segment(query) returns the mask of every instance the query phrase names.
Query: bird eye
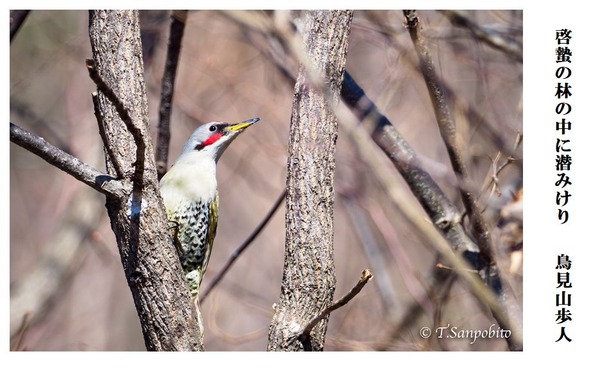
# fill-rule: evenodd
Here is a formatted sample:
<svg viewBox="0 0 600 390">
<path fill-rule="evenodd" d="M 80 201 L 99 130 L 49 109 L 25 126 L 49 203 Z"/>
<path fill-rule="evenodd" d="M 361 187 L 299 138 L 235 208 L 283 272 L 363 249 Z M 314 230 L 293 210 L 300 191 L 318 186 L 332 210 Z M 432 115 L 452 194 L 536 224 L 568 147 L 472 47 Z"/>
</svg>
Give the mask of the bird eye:
<svg viewBox="0 0 600 390">
<path fill-rule="evenodd" d="M 211 125 L 209 129 L 209 131 L 213 132 L 217 130 L 217 126 L 215 125 Z"/>
</svg>

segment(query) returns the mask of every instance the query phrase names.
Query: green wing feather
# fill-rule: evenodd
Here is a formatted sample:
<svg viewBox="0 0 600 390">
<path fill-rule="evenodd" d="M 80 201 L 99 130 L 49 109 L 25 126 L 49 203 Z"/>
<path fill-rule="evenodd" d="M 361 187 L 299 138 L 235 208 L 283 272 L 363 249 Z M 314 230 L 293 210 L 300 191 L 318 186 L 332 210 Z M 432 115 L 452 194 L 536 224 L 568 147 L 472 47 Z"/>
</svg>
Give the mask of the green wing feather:
<svg viewBox="0 0 600 390">
<path fill-rule="evenodd" d="M 203 262 L 202 260 L 201 268 L 197 270 L 197 273 L 193 271 L 186 275 L 192 296 L 196 296 L 198 294 L 200 285 L 203 279 L 211 254 L 217 227 L 219 210 L 218 206 L 219 204 L 218 191 L 209 206 L 209 221 L 208 234 L 207 238 L 208 240 Z"/>
<path fill-rule="evenodd" d="M 207 250 L 207 257 L 205 263 L 205 269 L 208 262 L 212 249 L 214 240 L 216 233 L 218 221 L 219 211 L 219 196 L 217 191 L 213 200 L 210 205 L 210 219 L 208 237 L 208 242 L 209 244 Z"/>
<path fill-rule="evenodd" d="M 216 233 L 218 219 L 219 205 L 218 193 L 216 193 L 214 199 L 208 204 L 204 206 L 188 207 L 180 208 L 178 211 L 167 209 L 167 212 L 170 224 L 170 229 L 174 239 L 174 243 L 178 251 L 190 290 L 193 296 L 197 294 L 209 262 Z M 193 249 L 198 246 L 205 249 L 202 257 L 198 258 L 198 253 Z M 203 209 L 208 215 L 202 216 L 196 212 Z M 202 220 L 209 225 L 202 230 Z M 204 241 L 204 244 L 197 244 L 198 239 L 200 242 Z"/>
</svg>

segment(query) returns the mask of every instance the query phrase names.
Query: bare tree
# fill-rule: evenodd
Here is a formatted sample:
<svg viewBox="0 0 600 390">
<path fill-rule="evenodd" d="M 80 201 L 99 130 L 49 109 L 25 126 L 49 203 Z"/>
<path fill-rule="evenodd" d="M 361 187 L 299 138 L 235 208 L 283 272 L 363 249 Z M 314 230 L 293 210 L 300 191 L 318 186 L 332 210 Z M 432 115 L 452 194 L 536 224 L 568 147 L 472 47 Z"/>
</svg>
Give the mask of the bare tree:
<svg viewBox="0 0 600 390">
<path fill-rule="evenodd" d="M 313 330 L 309 337 L 300 339 L 307 324 L 332 302 L 335 289 L 335 271 L 333 259 L 333 209 L 334 195 L 333 182 L 335 167 L 334 151 L 337 134 L 337 121 L 331 104 L 338 102 L 345 63 L 352 11 L 307 11 L 302 16 L 301 25 L 303 48 L 314 61 L 300 69 L 294 90 L 289 147 L 286 210 L 286 246 L 281 294 L 271 326 L 268 350 L 322 350 L 327 326 L 327 318 L 323 319 Z M 328 80 L 327 90 L 320 90 L 321 84 L 315 85 L 310 75 L 315 72 L 322 80 Z"/>
<path fill-rule="evenodd" d="M 130 190 L 126 196 L 107 198 L 107 207 L 129 285 L 132 291 L 144 333 L 147 349 L 152 350 L 194 350 L 203 348 L 197 331 L 199 327 L 183 280 L 181 267 L 167 228 L 165 211 L 160 197 L 152 144 L 148 131 L 148 108 L 143 73 L 142 52 L 137 11 L 95 11 L 90 13 L 90 38 L 94 60 L 99 77 L 107 86 L 99 85 L 98 106 L 100 127 L 107 151 L 107 166 L 110 174 L 120 179 Z"/>
</svg>

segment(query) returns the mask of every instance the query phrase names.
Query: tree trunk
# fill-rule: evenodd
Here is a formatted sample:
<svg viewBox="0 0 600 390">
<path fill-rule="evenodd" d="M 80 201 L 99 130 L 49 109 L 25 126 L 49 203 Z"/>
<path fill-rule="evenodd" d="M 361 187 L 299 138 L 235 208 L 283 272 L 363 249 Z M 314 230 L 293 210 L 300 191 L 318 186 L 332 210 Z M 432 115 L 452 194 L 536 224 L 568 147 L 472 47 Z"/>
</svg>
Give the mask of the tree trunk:
<svg viewBox="0 0 600 390">
<path fill-rule="evenodd" d="M 106 206 L 117 241 L 125 273 L 141 323 L 147 350 L 203 350 L 197 318 L 185 283 L 181 266 L 167 228 L 166 215 L 159 193 L 156 168 L 153 159 L 153 148 L 149 134 L 148 106 L 143 73 L 142 53 L 137 11 L 92 11 L 90 15 L 89 31 L 95 68 L 107 88 L 100 87 L 97 102 L 100 130 L 104 140 L 107 154 L 107 168 L 110 174 L 117 177 L 129 190 L 129 196 L 123 197 L 108 196 Z M 123 107 L 118 110 L 113 99 L 108 96 L 111 90 Z"/>
<path fill-rule="evenodd" d="M 311 66 L 327 82 L 317 86 L 310 70 L 301 65 L 294 91 L 289 144 L 286 207 L 286 235 L 284 269 L 280 298 L 269 332 L 268 350 L 323 350 L 328 317 L 321 321 L 313 330 L 307 340 L 301 340 L 299 336 L 308 322 L 332 303 L 335 286 L 333 255 L 333 211 L 334 195 L 333 182 L 335 165 L 334 156 L 337 133 L 337 122 L 331 105 L 338 102 L 345 64 L 349 32 L 352 15 L 352 11 L 307 11 L 302 15 L 301 31 L 304 48 L 312 62 Z"/>
</svg>

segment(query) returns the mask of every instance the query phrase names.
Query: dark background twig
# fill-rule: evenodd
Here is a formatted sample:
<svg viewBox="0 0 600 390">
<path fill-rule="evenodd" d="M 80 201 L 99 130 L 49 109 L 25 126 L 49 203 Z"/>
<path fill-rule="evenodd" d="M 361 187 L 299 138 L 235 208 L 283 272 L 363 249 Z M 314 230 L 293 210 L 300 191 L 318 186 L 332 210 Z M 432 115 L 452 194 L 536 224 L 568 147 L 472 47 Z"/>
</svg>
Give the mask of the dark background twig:
<svg viewBox="0 0 600 390">
<path fill-rule="evenodd" d="M 177 70 L 179 62 L 181 47 L 188 11 L 172 11 L 166 60 L 162 82 L 161 99 L 159 110 L 158 132 L 155 161 L 156 160 L 159 181 L 166 172 L 168 167 L 168 156 L 171 133 L 170 126 L 171 120 L 172 104 L 174 95 Z"/>
</svg>

